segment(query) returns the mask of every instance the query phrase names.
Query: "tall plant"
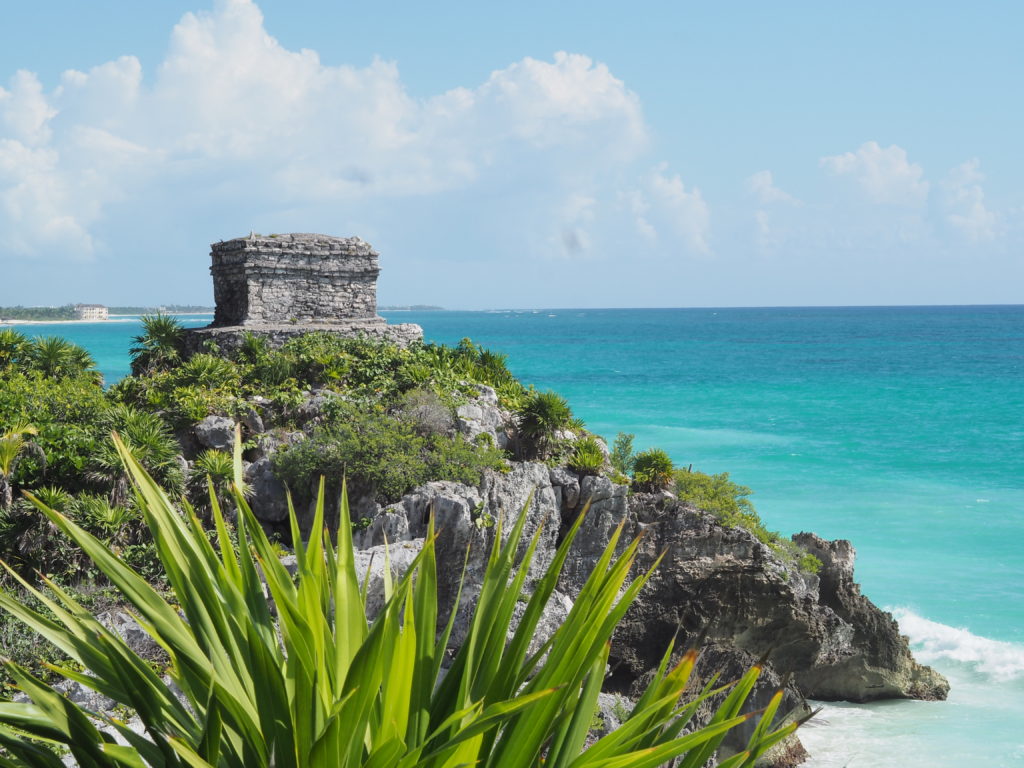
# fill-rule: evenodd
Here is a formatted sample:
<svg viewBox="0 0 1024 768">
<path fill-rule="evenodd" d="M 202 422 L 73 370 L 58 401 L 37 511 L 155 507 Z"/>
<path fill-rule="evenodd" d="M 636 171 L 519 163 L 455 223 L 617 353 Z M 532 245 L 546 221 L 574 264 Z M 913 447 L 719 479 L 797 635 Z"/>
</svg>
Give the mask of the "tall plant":
<svg viewBox="0 0 1024 768">
<path fill-rule="evenodd" d="M 0 435 L 0 510 L 9 510 L 13 501 L 13 477 L 21 460 L 27 455 L 32 455 L 45 465 L 45 455 L 42 450 L 32 439 L 39 433 L 34 424 L 22 423 L 13 426 Z"/>
<path fill-rule="evenodd" d="M 132 374 L 137 376 L 168 369 L 179 361 L 181 356 L 184 329 L 180 322 L 174 317 L 159 313 L 154 315 L 146 315 L 142 317 L 143 333 L 133 338 L 133 345 L 130 349 Z"/>
<path fill-rule="evenodd" d="M 0 741 L 6 766 L 61 766 L 45 744 L 66 748 L 81 766 L 263 767 L 451 768 L 468 765 L 515 768 L 544 764 L 553 768 L 653 767 L 677 758 L 688 768 L 704 765 L 728 730 L 759 715 L 740 711 L 759 673 L 756 667 L 735 684 L 683 699 L 695 658 L 691 651 L 669 670 L 668 657 L 624 725 L 583 750 L 609 656 L 609 636 L 651 573 L 627 583 L 639 544 L 635 540 L 614 558 L 622 528 L 615 533 L 565 621 L 537 654 L 527 650 L 581 521 L 570 530 L 512 633 L 512 620 L 539 537 L 534 535 L 519 566 L 514 565 L 525 522 L 525 509 L 505 536 L 499 524 L 468 636 L 443 680 L 440 669 L 453 621 L 437 636 L 436 536 L 431 524 L 422 551 L 397 581 L 385 567 L 385 605 L 373 621 L 366 616 L 367 594 L 356 573 L 347 505 L 344 496 L 336 541 L 325 532 L 322 490 L 309 543 L 303 546 L 292 514 L 297 571 L 294 579 L 281 563 L 240 492 L 234 493 L 239 516 L 237 551 L 215 498 L 211 496 L 219 551 L 211 544 L 195 516 L 182 516 L 121 441 L 117 441 L 178 604 L 171 605 L 100 542 L 64 516 L 37 503 L 41 511 L 84 549 L 135 609 L 142 625 L 169 654 L 169 677 L 185 699 L 184 704 L 158 674 L 69 595 L 51 582 L 46 593 L 21 583 L 54 614 L 51 619 L 0 593 L 0 605 L 55 644 L 75 662 L 57 671 L 135 711 L 143 727 L 134 730 L 108 714 L 87 712 L 10 661 L 5 665 L 31 701 L 0 703 Z M 731 767 L 748 765 L 797 726 L 770 729 L 782 696 L 779 692 L 759 718 L 747 750 L 722 763 Z M 683 734 L 697 706 L 713 694 L 725 697 L 709 725 Z M 236 481 L 241 477 L 241 456 L 235 455 Z M 273 613 L 264 594 L 264 583 L 273 599 Z"/>
</svg>

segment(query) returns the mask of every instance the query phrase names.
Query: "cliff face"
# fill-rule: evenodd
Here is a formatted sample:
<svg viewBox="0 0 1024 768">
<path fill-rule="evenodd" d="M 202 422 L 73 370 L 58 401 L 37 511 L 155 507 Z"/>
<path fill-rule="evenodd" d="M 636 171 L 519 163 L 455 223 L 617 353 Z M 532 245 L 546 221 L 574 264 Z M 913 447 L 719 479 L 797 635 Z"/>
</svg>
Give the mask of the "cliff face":
<svg viewBox="0 0 1024 768">
<path fill-rule="evenodd" d="M 592 499 L 586 520 L 572 547 L 558 589 L 571 600 L 578 592 L 620 520 L 626 521 L 622 544 L 639 535 L 642 539 L 635 576 L 649 568 L 663 551 L 665 558 L 618 629 L 613 646 L 613 688 L 623 692 L 657 664 L 678 629 L 683 642 L 703 637 L 717 646 L 767 658 L 777 673 L 792 676 L 800 692 L 810 698 L 862 702 L 886 698 L 944 699 L 949 686 L 941 675 L 915 661 L 894 620 L 863 596 L 853 578 L 853 551 L 848 541 L 827 542 L 809 533 L 795 538 L 823 561 L 819 575 L 807 575 L 780 561 L 770 549 L 745 530 L 724 527 L 710 515 L 662 496 L 626 493 L 626 486 L 614 486 L 607 478 L 579 477 L 565 469 L 550 470 L 540 463 L 517 463 L 508 475 L 492 474 L 480 489 L 449 483 L 430 483 L 388 508 L 359 539 L 363 547 L 383 544 L 385 531 L 389 541 L 420 539 L 430 509 L 434 509 L 440 531 L 439 556 L 460 563 L 468 545 L 471 549 L 467 577 L 471 597 L 494 529 L 478 525 L 477 520 L 514 516 L 530 498 L 528 532 L 546 525 L 533 567 L 539 574 L 550 561 L 565 526 Z M 439 575 L 445 593 L 453 600 L 460 574 L 454 567 Z"/>
<path fill-rule="evenodd" d="M 623 546 L 636 535 L 642 537 L 634 577 L 650 568 L 662 552 L 665 557 L 613 637 L 611 675 L 605 689 L 627 697 L 637 694 L 675 636 L 677 649 L 693 642 L 706 650 L 698 671 L 706 680 L 717 672 L 732 680 L 758 658 L 769 660 L 752 702 L 765 701 L 779 685 L 786 685 L 784 708 L 799 717 L 807 712 L 803 697 L 861 702 L 887 698 L 944 699 L 950 687 L 941 675 L 915 661 L 895 621 L 863 596 L 853 578 L 854 550 L 848 541 L 826 541 L 806 532 L 793 539 L 823 562 L 816 576 L 800 572 L 745 530 L 725 527 L 711 515 L 679 502 L 669 494 L 630 494 L 626 486 L 538 463 L 514 462 L 507 473 L 490 472 L 479 488 L 448 482 L 428 483 L 382 510 L 368 500 L 353 500 L 372 524 L 354 537 L 360 563 L 369 576 L 371 598 L 383 589 L 383 557 L 370 555 L 387 540 L 392 547 L 392 566 L 399 567 L 421 546 L 430 514 L 436 516 L 441 610 L 438 620 L 445 622 L 455 601 L 465 561 L 465 581 L 451 642 L 457 647 L 465 633 L 499 518 L 513 519 L 525 505 L 529 509 L 523 546 L 537 528 L 543 529 L 530 573 L 535 579 L 547 568 L 566 530 L 589 503 L 588 513 L 571 549 L 556 592 L 535 643 L 538 648 L 567 613 L 617 525 L 624 520 Z M 499 446 L 506 439 L 493 391 L 459 410 L 459 428 L 469 436 L 487 431 Z M 284 509 L 283 487 L 273 481 L 265 455 L 247 470 L 259 496 L 252 508 L 271 511 Z M 795 765 L 805 753 L 794 738 L 779 747 L 767 765 Z M 741 734 L 734 734 L 724 748 L 742 746 Z"/>
</svg>

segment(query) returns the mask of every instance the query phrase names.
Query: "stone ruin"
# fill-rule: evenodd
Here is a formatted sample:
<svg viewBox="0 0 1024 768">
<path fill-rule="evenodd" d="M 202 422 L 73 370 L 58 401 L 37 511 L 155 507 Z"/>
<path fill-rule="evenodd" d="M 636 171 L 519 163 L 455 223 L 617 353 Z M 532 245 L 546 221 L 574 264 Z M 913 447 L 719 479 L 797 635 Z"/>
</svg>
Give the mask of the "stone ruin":
<svg viewBox="0 0 1024 768">
<path fill-rule="evenodd" d="M 237 347 L 247 331 L 263 336 L 276 346 L 289 338 L 314 331 L 326 331 L 348 337 L 364 337 L 389 340 L 403 345 L 422 339 L 422 329 L 416 324 L 390 325 L 376 313 L 376 280 L 379 274 L 378 254 L 369 244 L 357 237 L 342 238 L 318 234 L 293 233 L 264 236 L 255 234 L 211 244 L 211 269 L 216 307 L 213 323 L 205 328 L 190 331 L 186 343 L 190 352 L 198 351 L 210 340 L 226 351 Z"/>
</svg>

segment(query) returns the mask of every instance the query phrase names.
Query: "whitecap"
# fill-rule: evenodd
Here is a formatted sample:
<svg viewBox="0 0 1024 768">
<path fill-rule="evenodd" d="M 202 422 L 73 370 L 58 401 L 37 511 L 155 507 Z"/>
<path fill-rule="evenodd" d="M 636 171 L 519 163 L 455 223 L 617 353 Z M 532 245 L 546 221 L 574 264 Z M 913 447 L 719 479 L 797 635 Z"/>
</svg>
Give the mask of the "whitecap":
<svg viewBox="0 0 1024 768">
<path fill-rule="evenodd" d="M 991 639 L 976 635 L 964 628 L 958 628 L 926 619 L 907 608 L 890 609 L 900 625 L 901 631 L 909 637 L 916 657 L 924 663 L 933 663 L 938 660 L 949 660 L 966 664 L 995 681 L 1004 682 L 1024 678 L 1024 646 L 1015 643 Z"/>
</svg>

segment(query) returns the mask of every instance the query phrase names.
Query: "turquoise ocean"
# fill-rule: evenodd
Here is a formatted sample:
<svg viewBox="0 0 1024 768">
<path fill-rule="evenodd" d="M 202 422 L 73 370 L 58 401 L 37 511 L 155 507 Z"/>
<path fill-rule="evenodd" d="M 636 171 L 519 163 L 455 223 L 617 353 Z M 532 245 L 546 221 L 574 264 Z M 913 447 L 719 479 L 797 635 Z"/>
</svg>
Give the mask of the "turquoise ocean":
<svg viewBox="0 0 1024 768">
<path fill-rule="evenodd" d="M 463 336 L 508 355 L 511 369 L 527 383 L 564 394 L 591 430 L 612 439 L 618 431 L 635 433 L 637 448 L 662 447 L 679 463 L 707 472 L 729 472 L 733 480 L 754 489 L 753 501 L 768 526 L 786 534 L 810 529 L 825 537 L 851 539 L 858 552 L 856 575 L 868 597 L 894 613 L 919 658 L 949 677 L 953 690 L 947 703 L 889 702 L 861 706 L 828 704 L 801 733 L 814 767 L 1024 765 L 1024 306 L 969 307 L 700 309 L 384 312 L 391 322 L 419 322 L 428 340 L 456 344 Z M 22 326 L 28 334 L 60 334 L 90 349 L 109 383 L 127 374 L 129 338 L 139 330 L 138 320 L 108 323 Z M 205 325 L 210 317 L 185 318 L 187 325 Z"/>
</svg>

